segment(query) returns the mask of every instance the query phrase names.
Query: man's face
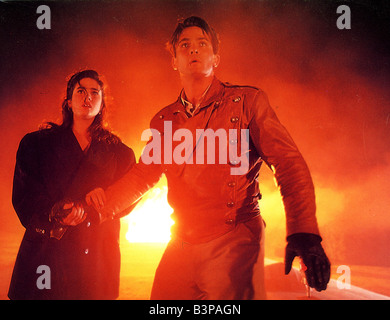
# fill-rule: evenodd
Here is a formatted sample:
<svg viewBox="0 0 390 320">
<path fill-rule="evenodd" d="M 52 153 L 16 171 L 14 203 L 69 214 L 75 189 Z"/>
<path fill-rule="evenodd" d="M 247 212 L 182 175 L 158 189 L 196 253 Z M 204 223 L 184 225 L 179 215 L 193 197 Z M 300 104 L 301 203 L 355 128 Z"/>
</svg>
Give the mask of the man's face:
<svg viewBox="0 0 390 320">
<path fill-rule="evenodd" d="M 214 54 L 212 45 L 209 37 L 200 27 L 188 27 L 182 32 L 176 45 L 176 56 L 172 58 L 172 66 L 179 71 L 181 76 L 210 76 L 214 74 L 214 69 L 218 64 L 220 59 L 218 55 Z"/>
</svg>

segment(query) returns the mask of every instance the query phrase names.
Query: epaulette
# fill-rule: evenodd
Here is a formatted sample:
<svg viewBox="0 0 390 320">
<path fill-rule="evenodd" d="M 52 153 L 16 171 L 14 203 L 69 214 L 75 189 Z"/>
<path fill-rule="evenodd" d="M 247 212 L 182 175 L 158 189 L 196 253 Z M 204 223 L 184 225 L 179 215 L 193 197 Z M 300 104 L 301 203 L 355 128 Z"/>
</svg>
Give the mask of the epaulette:
<svg viewBox="0 0 390 320">
<path fill-rule="evenodd" d="M 172 108 L 176 103 L 176 102 L 173 103 L 163 108 L 156 113 L 152 119 L 156 118 L 161 119 L 163 119 L 164 118 L 166 114 L 170 114 L 170 112 Z"/>
<path fill-rule="evenodd" d="M 222 82 L 222 83 L 225 87 L 234 88 L 250 88 L 258 90 L 260 90 L 260 88 L 254 86 L 248 85 L 238 85 L 232 84 L 228 82 Z"/>
</svg>

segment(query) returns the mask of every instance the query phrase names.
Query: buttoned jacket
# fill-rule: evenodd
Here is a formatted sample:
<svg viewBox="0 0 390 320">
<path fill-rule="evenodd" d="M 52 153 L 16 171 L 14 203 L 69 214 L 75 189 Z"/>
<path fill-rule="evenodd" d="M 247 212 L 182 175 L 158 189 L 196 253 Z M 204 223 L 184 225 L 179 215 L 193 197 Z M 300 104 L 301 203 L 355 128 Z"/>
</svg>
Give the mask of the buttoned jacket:
<svg viewBox="0 0 390 320">
<path fill-rule="evenodd" d="M 72 201 L 83 199 L 86 193 L 97 187 L 106 188 L 122 176 L 135 162 L 134 152 L 120 141 L 115 142 L 93 139 L 87 152 L 82 151 L 71 129 L 53 127 L 27 134 L 21 141 L 17 153 L 13 187 L 12 202 L 21 223 L 26 229 L 17 257 L 8 294 L 11 299 L 115 299 L 119 293 L 119 280 L 120 262 L 119 241 L 120 221 L 116 219 L 100 225 L 88 212 L 84 221 L 76 226 L 70 226 L 60 240 L 50 237 L 50 231 L 54 226 L 49 217 L 51 209 L 56 202 L 66 199 Z M 36 286 L 39 275 L 36 271 L 40 265 L 50 267 L 50 289 L 41 289 Z"/>
<path fill-rule="evenodd" d="M 287 235 L 303 232 L 318 234 L 314 188 L 311 176 L 306 163 L 293 140 L 272 109 L 264 92 L 256 87 L 233 85 L 221 82 L 215 78 L 204 99 L 192 117 L 187 115 L 180 96 L 175 102 L 159 111 L 151 121 L 150 127 L 155 134 L 146 147 L 139 163 L 115 185 L 108 189 L 108 210 L 119 211 L 130 202 L 134 201 L 157 182 L 162 173 L 166 175 L 168 183 L 168 202 L 174 210 L 173 217 L 175 221 L 173 232 L 186 241 L 193 243 L 208 241 L 234 229 L 237 224 L 259 214 L 258 201 L 261 197 L 259 186 L 259 171 L 263 161 L 269 166 L 274 174 L 282 196 L 286 213 Z M 156 147 L 161 143 L 161 148 Z M 246 140 L 248 144 L 244 147 Z"/>
</svg>

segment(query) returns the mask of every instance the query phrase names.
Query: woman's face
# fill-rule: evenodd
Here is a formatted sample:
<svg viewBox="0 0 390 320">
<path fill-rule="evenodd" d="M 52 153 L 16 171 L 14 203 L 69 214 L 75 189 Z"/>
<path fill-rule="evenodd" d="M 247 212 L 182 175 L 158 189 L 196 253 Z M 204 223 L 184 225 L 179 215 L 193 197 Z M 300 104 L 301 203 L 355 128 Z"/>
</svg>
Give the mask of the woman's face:
<svg viewBox="0 0 390 320">
<path fill-rule="evenodd" d="M 100 86 L 95 79 L 88 78 L 83 78 L 74 88 L 71 100 L 68 100 L 68 106 L 72 109 L 73 113 L 74 120 L 93 120 L 100 111 L 102 106 L 102 90 Z"/>
</svg>

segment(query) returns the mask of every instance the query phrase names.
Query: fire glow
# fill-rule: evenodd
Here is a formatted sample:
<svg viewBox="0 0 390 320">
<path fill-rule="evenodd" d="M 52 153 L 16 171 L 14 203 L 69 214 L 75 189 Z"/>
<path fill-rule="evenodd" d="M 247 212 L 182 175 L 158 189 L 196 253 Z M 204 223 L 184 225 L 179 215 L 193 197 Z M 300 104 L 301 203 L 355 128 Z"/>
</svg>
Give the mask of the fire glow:
<svg viewBox="0 0 390 320">
<path fill-rule="evenodd" d="M 159 187 L 157 186 L 152 189 L 130 214 L 123 219 L 128 224 L 128 230 L 126 233 L 126 239 L 131 243 L 168 243 L 171 236 L 170 228 L 174 223 L 170 216 L 174 210 L 169 205 L 167 201 L 167 186 L 163 186 Z"/>
</svg>

